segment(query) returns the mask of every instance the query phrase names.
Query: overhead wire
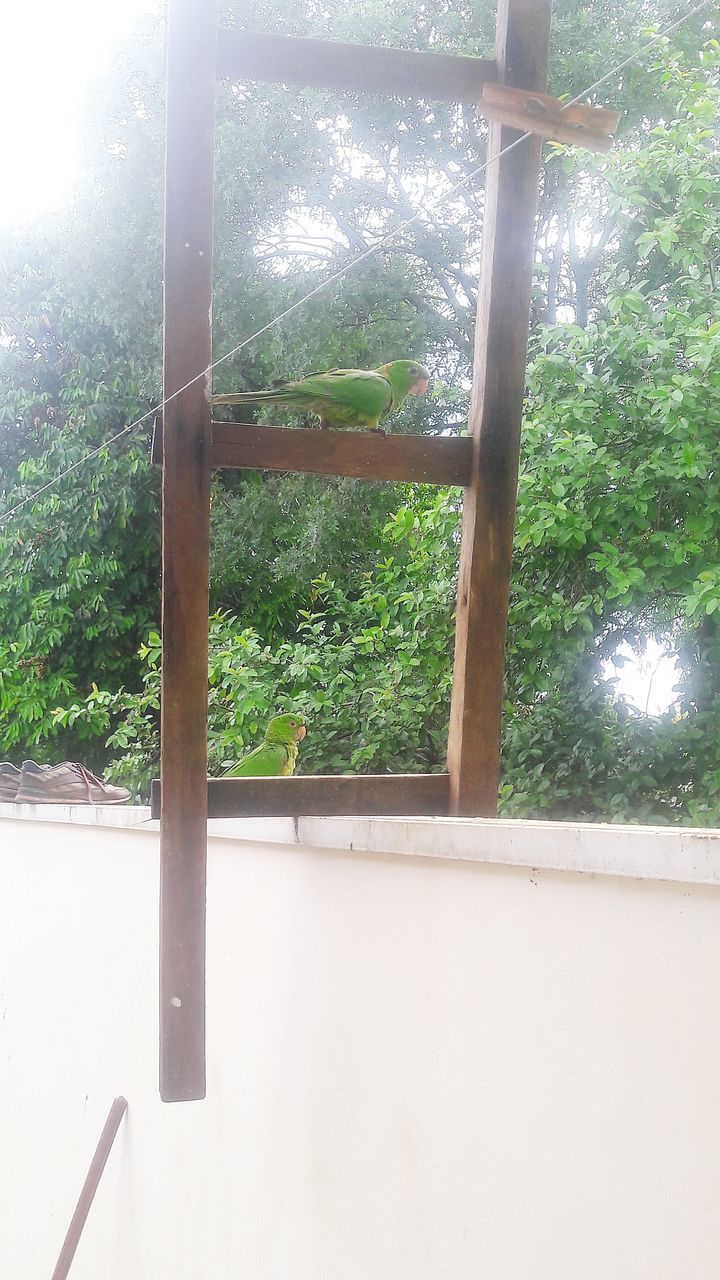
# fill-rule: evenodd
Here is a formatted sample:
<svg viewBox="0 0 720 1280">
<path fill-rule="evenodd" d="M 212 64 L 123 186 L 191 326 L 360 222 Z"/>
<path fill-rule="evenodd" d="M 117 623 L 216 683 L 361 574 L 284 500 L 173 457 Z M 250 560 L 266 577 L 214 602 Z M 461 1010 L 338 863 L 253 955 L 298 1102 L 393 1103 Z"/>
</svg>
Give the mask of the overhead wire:
<svg viewBox="0 0 720 1280">
<path fill-rule="evenodd" d="M 56 475 L 33 493 L 27 496 L 7 511 L 2 513 L 0 527 L 4 527 L 10 518 L 25 505 L 39 497 L 62 479 L 69 475 L 102 452 L 119 439 L 138 429 L 150 414 L 159 410 L 152 410 L 146 415 L 125 427 L 111 437 Z"/>
<path fill-rule="evenodd" d="M 369 258 L 380 251 L 430 211 L 441 205 L 484 173 L 492 163 L 498 162 L 533 135 L 532 131 L 527 131 L 466 175 L 449 188 L 429 200 L 414 214 L 400 223 L 378 241 L 320 282 L 317 286 L 210 364 L 138 418 L 55 476 L 34 492 L 27 495 L 12 507 L 0 514 L 0 528 L 4 527 L 23 507 L 37 498 L 121 438 L 129 436 L 150 419 L 160 413 L 171 402 L 252 343 L 291 316 L 307 303 Z M 563 111 L 580 102 L 627 67 L 643 58 L 646 53 L 667 36 L 710 4 L 712 0 L 700 0 L 697 4 L 656 34 L 637 50 L 563 105 Z"/>
</svg>

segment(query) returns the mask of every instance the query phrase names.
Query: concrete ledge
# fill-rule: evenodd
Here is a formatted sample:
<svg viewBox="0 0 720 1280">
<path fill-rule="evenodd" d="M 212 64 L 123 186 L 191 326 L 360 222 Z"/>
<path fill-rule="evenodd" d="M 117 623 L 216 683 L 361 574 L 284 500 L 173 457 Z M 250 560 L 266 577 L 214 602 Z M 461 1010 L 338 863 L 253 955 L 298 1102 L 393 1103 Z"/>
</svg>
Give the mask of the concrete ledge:
<svg viewBox="0 0 720 1280">
<path fill-rule="evenodd" d="M 298 836 L 302 844 L 322 848 L 347 849 L 357 852 L 421 856 L 542 869 L 714 885 L 720 885 L 720 829 L 661 828 L 610 824 L 583 824 L 501 819 L 454 819 L 450 818 L 370 819 L 299 819 Z"/>
<path fill-rule="evenodd" d="M 148 806 L 79 804 L 75 805 L 61 804 L 21 804 L 2 802 L 0 806 L 0 819 L 6 818 L 54 823 L 76 823 L 80 825 L 87 825 L 107 827 L 132 827 L 149 820 L 150 810 Z"/>
<path fill-rule="evenodd" d="M 210 841 L 299 845 L 312 849 L 431 858 L 508 866 L 720 886 L 720 830 L 511 820 L 428 818 L 291 818 L 213 819 L 207 824 Z M 0 818 L 53 824 L 73 823 L 108 828 L 130 828 L 149 835 L 158 835 L 159 823 L 151 820 L 147 806 L 24 805 L 0 804 Z"/>
<path fill-rule="evenodd" d="M 84 805 L 0 803 L 0 818 L 50 824 L 72 824 L 110 828 L 131 828 L 157 836 L 160 828 L 159 821 L 152 819 L 150 806 L 112 805 Z M 291 818 L 212 819 L 208 821 L 208 834 L 210 838 L 217 836 L 238 841 L 257 841 L 292 845 L 298 842 L 297 823 Z"/>
</svg>

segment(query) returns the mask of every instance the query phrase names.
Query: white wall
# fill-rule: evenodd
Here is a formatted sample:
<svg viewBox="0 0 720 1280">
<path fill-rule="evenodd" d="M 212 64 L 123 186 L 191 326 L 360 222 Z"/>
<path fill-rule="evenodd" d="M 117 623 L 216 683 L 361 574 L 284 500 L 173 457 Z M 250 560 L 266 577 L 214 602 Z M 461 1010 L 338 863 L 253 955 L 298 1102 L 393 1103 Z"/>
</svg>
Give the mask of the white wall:
<svg viewBox="0 0 720 1280">
<path fill-rule="evenodd" d="M 410 857 L 214 839 L 209 862 L 208 1100 L 164 1106 L 157 1093 L 157 835 L 153 832 L 0 820 L 0 1274 L 14 1280 L 48 1280 L 111 1099 L 123 1092 L 130 1102 L 72 1270 L 73 1280 L 613 1280 L 715 1280 L 720 1274 L 717 1189 L 720 1179 L 720 904 L 716 887 L 489 865 L 486 861 Z M 534 835 L 514 823 L 516 841 L 530 857 Z M 558 857 L 577 829 L 557 826 Z"/>
</svg>

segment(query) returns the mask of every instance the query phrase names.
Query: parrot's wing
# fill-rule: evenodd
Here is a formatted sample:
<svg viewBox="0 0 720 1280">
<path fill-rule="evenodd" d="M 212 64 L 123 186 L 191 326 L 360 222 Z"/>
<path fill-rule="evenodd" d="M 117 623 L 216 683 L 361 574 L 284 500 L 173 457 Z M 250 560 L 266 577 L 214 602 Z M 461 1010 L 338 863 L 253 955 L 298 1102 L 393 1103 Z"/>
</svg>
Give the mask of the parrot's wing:
<svg viewBox="0 0 720 1280">
<path fill-rule="evenodd" d="M 234 777 L 251 777 L 280 776 L 287 766 L 288 756 L 287 747 L 282 743 L 264 742 L 248 754 L 236 765 L 226 772 L 223 776 Z"/>
<path fill-rule="evenodd" d="M 330 404 L 349 408 L 364 416 L 375 419 L 392 404 L 392 387 L 385 377 L 372 371 L 338 369 L 322 373 L 310 374 L 291 385 L 310 400 L 319 400 Z"/>
</svg>

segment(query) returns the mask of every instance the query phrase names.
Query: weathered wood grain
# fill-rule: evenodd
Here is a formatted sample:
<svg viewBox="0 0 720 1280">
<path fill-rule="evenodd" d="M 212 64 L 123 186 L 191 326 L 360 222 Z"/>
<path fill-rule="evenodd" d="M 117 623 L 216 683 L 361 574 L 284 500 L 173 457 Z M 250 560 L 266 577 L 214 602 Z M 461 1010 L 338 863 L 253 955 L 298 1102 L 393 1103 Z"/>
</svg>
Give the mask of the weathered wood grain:
<svg viewBox="0 0 720 1280">
<path fill-rule="evenodd" d="M 469 482 L 473 444 L 469 437 L 406 435 L 388 435 L 384 437 L 369 432 L 327 431 L 273 427 L 264 425 L 214 422 L 212 426 L 211 466 L 215 467 L 298 472 L 354 477 L 369 480 L 428 483 L 445 486 L 463 486 Z M 162 461 L 162 427 L 157 423 L 153 434 L 152 461 Z"/>
<path fill-rule="evenodd" d="M 217 55 L 218 76 L 241 80 L 265 81 L 354 92 L 478 104 L 484 83 L 497 79 L 496 62 L 477 58 L 292 37 L 234 29 L 222 29 L 218 32 Z"/>
<path fill-rule="evenodd" d="M 174 396 L 164 408 L 161 771 L 162 781 L 160 912 L 160 1093 L 166 1102 L 203 1098 L 205 1094 L 205 957 L 209 524 L 209 495 L 211 448 L 210 407 L 205 377 L 175 396 L 176 392 L 208 366 L 211 359 L 211 298 L 216 14 L 215 0 L 170 0 L 168 16 L 164 298 L 164 397 Z"/>
<path fill-rule="evenodd" d="M 499 161 L 491 158 L 523 135 L 493 122 L 489 133 L 482 263 L 476 328 L 475 361 L 470 423 L 474 444 L 470 485 L 465 492 L 448 760 L 451 812 L 462 816 L 496 814 L 505 644 L 518 469 L 541 141 L 528 137 Z M 496 55 L 500 82 L 530 90 L 545 90 L 551 0 L 498 0 Z"/>
<path fill-rule="evenodd" d="M 207 779 L 208 817 L 295 816 L 402 816 L 406 815 L 425 816 L 442 815 L 448 813 L 448 774 L 416 775 L 303 776 L 284 778 L 233 778 Z M 161 785 L 157 780 L 152 783 L 151 803 L 153 818 L 160 813 Z"/>
</svg>

